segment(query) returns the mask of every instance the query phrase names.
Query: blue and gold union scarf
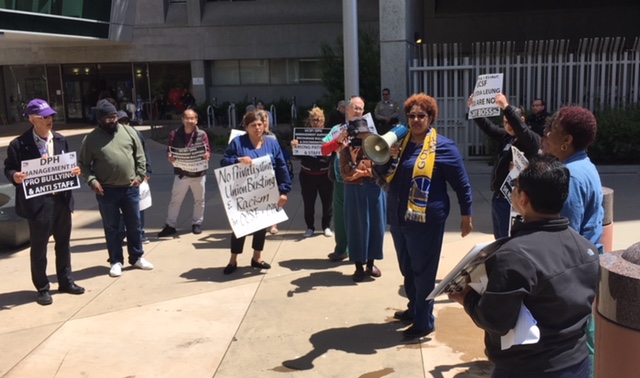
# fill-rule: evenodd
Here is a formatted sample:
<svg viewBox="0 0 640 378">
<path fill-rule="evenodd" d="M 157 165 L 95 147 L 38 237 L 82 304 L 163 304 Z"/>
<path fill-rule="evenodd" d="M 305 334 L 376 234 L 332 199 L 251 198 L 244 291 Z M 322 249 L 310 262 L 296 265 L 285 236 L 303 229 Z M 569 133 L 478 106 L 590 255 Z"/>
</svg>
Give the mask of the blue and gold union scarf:
<svg viewBox="0 0 640 378">
<path fill-rule="evenodd" d="M 435 163 L 437 134 L 435 128 L 431 128 L 424 140 L 422 150 L 415 162 L 409 194 L 407 208 L 405 215 L 405 220 L 415 221 L 422 223 L 426 223 L 426 215 L 429 190 Z M 385 178 L 386 182 L 389 183 L 393 180 L 399 163 L 401 159 L 399 158 L 393 162 Z M 404 153 L 407 145 L 411 139 L 411 132 L 404 139 L 401 152 Z"/>
</svg>

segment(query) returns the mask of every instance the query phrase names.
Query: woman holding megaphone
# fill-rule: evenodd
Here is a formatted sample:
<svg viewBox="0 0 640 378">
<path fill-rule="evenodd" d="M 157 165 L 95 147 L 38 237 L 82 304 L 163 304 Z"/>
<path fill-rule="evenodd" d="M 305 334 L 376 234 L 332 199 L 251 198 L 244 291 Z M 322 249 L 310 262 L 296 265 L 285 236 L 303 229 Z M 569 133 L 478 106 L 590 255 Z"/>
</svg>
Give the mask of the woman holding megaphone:
<svg viewBox="0 0 640 378">
<path fill-rule="evenodd" d="M 472 196 L 471 187 L 461 156 L 454 141 L 441 135 L 432 127 L 438 115 L 438 107 L 435 99 L 421 92 L 406 100 L 404 108 L 409 124 L 409 133 L 402 141 L 400 146 L 391 146 L 391 159 L 385 164 L 375 166 L 376 173 L 382 177 L 388 186 L 387 201 L 387 217 L 404 281 L 405 291 L 409 300 L 408 309 L 394 313 L 394 318 L 413 324 L 402 332 L 406 340 L 426 336 L 435 330 L 435 320 L 433 314 L 433 301 L 424 300 L 434 288 L 440 256 L 446 220 L 449 214 L 450 204 L 447 192 L 447 182 L 456 193 L 462 219 L 460 227 L 462 237 L 468 235 L 473 229 L 471 213 Z"/>
</svg>

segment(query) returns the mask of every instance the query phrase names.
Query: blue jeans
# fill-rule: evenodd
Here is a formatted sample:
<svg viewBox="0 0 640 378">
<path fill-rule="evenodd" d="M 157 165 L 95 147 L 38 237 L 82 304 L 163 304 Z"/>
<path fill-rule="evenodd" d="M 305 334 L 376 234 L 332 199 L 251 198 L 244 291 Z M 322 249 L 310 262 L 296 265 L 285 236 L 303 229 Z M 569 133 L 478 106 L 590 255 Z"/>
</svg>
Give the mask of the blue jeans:
<svg viewBox="0 0 640 378">
<path fill-rule="evenodd" d="M 126 236 L 126 231 L 125 227 L 124 218 L 122 214 L 121 214 L 120 218 L 119 227 L 119 236 L 120 240 L 124 241 L 124 239 Z M 145 221 L 144 210 L 142 210 L 139 214 L 140 222 L 141 236 L 141 240 L 144 240 L 145 236 L 145 229 L 144 231 Z"/>
<path fill-rule="evenodd" d="M 96 195 L 103 224 L 109 257 L 110 264 L 120 263 L 124 263 L 122 240 L 119 236 L 119 232 L 120 214 L 122 213 L 126 230 L 127 242 L 128 262 L 133 265 L 143 254 L 139 213 L 139 206 L 140 196 L 138 187 L 103 187 L 104 192 L 104 196 Z"/>
<path fill-rule="evenodd" d="M 404 277 L 404 283 L 405 291 L 409 300 L 408 311 L 414 316 L 413 327 L 421 331 L 425 331 L 435 329 L 435 319 L 433 315 L 434 300 L 428 301 L 424 300 L 434 288 L 439 262 L 445 226 L 444 222 L 437 224 L 417 224 L 413 222 L 408 222 L 401 226 L 392 226 L 390 230 L 398 258 L 401 272 Z"/>
<path fill-rule="evenodd" d="M 509 236 L 509 232 L 510 212 L 511 206 L 509 202 L 506 198 L 502 197 L 497 197 L 494 193 L 492 200 L 492 218 L 494 238 L 497 239 Z"/>
</svg>

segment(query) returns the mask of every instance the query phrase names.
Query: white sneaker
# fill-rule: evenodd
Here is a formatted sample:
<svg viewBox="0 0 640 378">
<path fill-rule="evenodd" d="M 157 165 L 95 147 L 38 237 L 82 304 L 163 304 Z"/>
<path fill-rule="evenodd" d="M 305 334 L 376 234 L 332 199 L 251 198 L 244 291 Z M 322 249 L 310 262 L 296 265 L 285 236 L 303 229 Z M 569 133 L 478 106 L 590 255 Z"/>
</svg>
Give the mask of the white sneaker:
<svg viewBox="0 0 640 378">
<path fill-rule="evenodd" d="M 334 235 L 334 234 L 330 228 L 325 228 L 323 232 L 324 232 L 324 236 L 327 237 L 333 237 Z"/>
<path fill-rule="evenodd" d="M 309 228 L 310 229 L 307 229 L 305 233 L 304 232 L 303 237 L 307 238 L 313 236 L 314 234 L 314 230 Z"/>
<path fill-rule="evenodd" d="M 142 257 L 140 257 L 133 265 L 133 267 L 144 270 L 151 270 L 154 268 L 153 264 L 152 264 Z"/>
<path fill-rule="evenodd" d="M 120 263 L 114 263 L 116 264 L 112 264 L 110 269 L 109 274 L 112 277 L 118 277 L 122 275 L 122 264 Z"/>
</svg>

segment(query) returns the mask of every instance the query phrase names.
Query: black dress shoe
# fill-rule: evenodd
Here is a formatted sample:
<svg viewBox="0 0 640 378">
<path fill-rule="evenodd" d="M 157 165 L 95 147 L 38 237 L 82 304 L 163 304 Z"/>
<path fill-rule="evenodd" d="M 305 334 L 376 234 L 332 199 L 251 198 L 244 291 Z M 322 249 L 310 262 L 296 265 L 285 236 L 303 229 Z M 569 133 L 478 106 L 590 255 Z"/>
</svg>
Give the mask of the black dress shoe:
<svg viewBox="0 0 640 378">
<path fill-rule="evenodd" d="M 406 323 L 412 323 L 414 318 L 413 319 L 413 315 L 408 311 L 410 310 L 406 310 L 404 311 L 396 311 L 393 316 L 394 318 Z"/>
<path fill-rule="evenodd" d="M 233 273 L 237 268 L 237 263 L 235 264 L 229 264 L 224 268 L 223 273 L 223 274 L 227 275 Z"/>
<path fill-rule="evenodd" d="M 72 294 L 77 295 L 83 294 L 86 290 L 82 287 L 81 287 L 74 283 L 71 284 L 67 286 L 60 286 L 58 290 L 59 292 Z"/>
<path fill-rule="evenodd" d="M 39 291 L 37 296 L 36 301 L 39 305 L 43 305 L 43 306 L 52 304 L 52 298 L 48 290 L 41 290 L 43 291 Z"/>
<path fill-rule="evenodd" d="M 413 325 L 402 332 L 404 338 L 407 339 L 414 339 L 423 337 L 428 335 L 434 331 L 434 329 L 420 330 L 416 328 Z"/>
<path fill-rule="evenodd" d="M 196 234 L 201 234 L 202 232 L 201 226 L 197 224 L 193 224 L 195 225 L 192 225 L 192 233 L 198 235 Z"/>
<path fill-rule="evenodd" d="M 255 268 L 262 269 L 270 269 L 271 267 L 272 266 L 264 261 L 260 262 L 258 262 L 254 261 L 256 260 L 251 259 L 251 266 Z"/>
<path fill-rule="evenodd" d="M 356 269 L 353 275 L 352 276 L 353 281 L 358 282 L 360 282 L 364 280 L 367 274 L 364 270 L 365 269 Z"/>
</svg>

